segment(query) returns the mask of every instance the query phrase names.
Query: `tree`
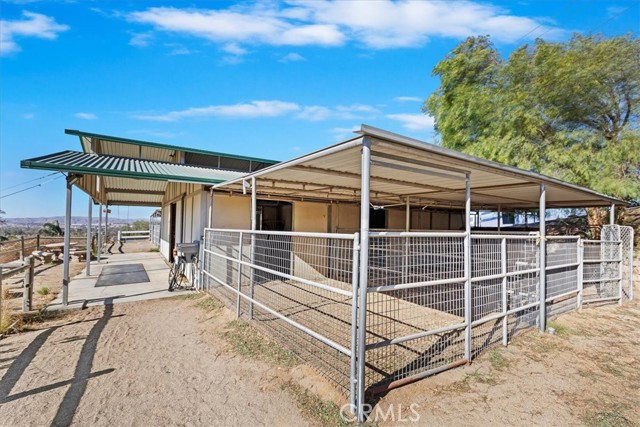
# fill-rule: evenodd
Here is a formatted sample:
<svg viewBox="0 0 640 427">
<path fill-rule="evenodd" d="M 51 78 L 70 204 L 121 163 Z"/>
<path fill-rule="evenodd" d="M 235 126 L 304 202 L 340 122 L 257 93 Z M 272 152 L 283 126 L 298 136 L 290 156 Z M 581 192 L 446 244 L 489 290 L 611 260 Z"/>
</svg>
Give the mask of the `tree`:
<svg viewBox="0 0 640 427">
<path fill-rule="evenodd" d="M 137 220 L 133 222 L 131 227 L 133 231 L 144 231 L 149 230 L 149 221 L 143 220 Z"/>
<path fill-rule="evenodd" d="M 523 168 L 554 176 L 625 200 L 640 201 L 640 128 L 638 121 L 640 104 L 640 39 L 629 36 L 606 39 L 599 36 L 575 36 L 566 43 L 551 43 L 538 39 L 533 46 L 525 45 L 516 50 L 504 61 L 487 36 L 469 38 L 458 46 L 434 68 L 433 73 L 441 79 L 440 87 L 425 102 L 423 110 L 433 116 L 443 146 Z"/>
<path fill-rule="evenodd" d="M 57 220 L 55 220 L 51 223 L 45 223 L 40 230 L 39 233 L 44 235 L 47 236 L 63 236 L 64 234 Z"/>
</svg>

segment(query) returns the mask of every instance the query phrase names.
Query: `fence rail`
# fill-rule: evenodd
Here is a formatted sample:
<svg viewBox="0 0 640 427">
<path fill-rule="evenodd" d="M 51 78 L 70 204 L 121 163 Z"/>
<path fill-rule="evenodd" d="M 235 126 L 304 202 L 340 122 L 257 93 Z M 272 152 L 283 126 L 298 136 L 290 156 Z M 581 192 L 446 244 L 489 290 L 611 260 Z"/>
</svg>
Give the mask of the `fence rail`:
<svg viewBox="0 0 640 427">
<path fill-rule="evenodd" d="M 549 236 L 542 254 L 539 233 L 507 234 L 503 233 L 419 232 L 369 232 L 367 283 L 359 283 L 359 235 L 211 229 L 205 229 L 203 255 L 204 288 L 219 297 L 240 316 L 248 318 L 286 344 L 293 351 L 350 395 L 353 404 L 356 384 L 363 384 L 368 391 L 381 391 L 465 363 L 490 346 L 507 343 L 519 331 L 540 325 L 543 304 L 548 317 L 595 302 L 622 300 L 623 284 L 631 280 L 625 275 L 626 243 L 621 239 L 592 241 L 573 236 Z"/>
</svg>

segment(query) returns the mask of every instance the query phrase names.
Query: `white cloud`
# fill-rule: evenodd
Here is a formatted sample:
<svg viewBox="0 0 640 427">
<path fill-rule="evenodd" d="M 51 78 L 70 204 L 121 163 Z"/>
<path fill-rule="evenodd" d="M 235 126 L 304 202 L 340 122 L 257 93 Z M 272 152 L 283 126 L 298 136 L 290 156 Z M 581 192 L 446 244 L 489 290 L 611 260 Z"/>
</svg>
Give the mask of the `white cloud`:
<svg viewBox="0 0 640 427">
<path fill-rule="evenodd" d="M 241 49 L 240 45 L 303 46 L 336 47 L 352 41 L 371 49 L 381 49 L 424 46 L 432 37 L 462 39 L 468 36 L 490 34 L 495 41 L 512 43 L 517 41 L 532 28 L 538 28 L 550 39 L 564 36 L 566 32 L 556 27 L 546 18 L 518 16 L 505 9 L 489 4 L 466 0 L 454 2 L 440 1 L 386 0 L 372 1 L 341 1 L 333 0 L 301 1 L 294 0 L 281 4 L 273 2 L 255 4 L 248 6 L 232 6 L 225 9 L 181 9 L 170 7 L 155 7 L 131 13 L 127 17 L 130 21 L 154 26 L 155 30 L 190 35 L 225 45 L 231 44 Z"/>
<path fill-rule="evenodd" d="M 30 120 L 34 118 L 35 116 L 35 114 L 33 113 L 25 113 L 21 115 L 21 118 L 25 120 Z"/>
<path fill-rule="evenodd" d="M 150 41 L 152 37 L 152 33 L 133 33 L 131 38 L 129 42 L 129 45 L 139 47 L 144 47 L 148 46 Z"/>
<path fill-rule="evenodd" d="M 97 116 L 96 115 L 92 113 L 83 112 L 79 112 L 74 114 L 75 117 L 80 119 L 87 120 L 93 120 L 97 119 Z"/>
<path fill-rule="evenodd" d="M 291 52 L 279 59 L 279 62 L 286 63 L 291 62 L 295 62 L 306 61 L 306 58 L 299 54 L 294 52 Z"/>
<path fill-rule="evenodd" d="M 66 31 L 70 28 L 66 25 L 58 24 L 54 18 L 41 14 L 23 11 L 22 15 L 24 19 L 20 20 L 0 20 L 0 54 L 6 54 L 19 51 L 21 50 L 15 39 L 21 37 L 25 38 L 30 37 L 52 40 L 57 38 L 58 33 Z"/>
<path fill-rule="evenodd" d="M 606 9 L 607 11 L 607 17 L 612 19 L 617 17 L 629 8 L 630 7 L 628 7 L 611 6 Z"/>
<path fill-rule="evenodd" d="M 244 48 L 243 48 L 236 43 L 228 43 L 222 47 L 222 50 L 232 55 L 240 56 L 245 55 L 248 51 Z"/>
<path fill-rule="evenodd" d="M 240 118 L 276 117 L 300 110 L 300 107 L 294 103 L 274 100 L 272 101 L 252 101 L 248 103 L 235 104 L 231 105 L 214 105 L 206 107 L 202 107 L 190 108 L 183 110 L 174 111 L 162 114 L 141 114 L 135 115 L 132 117 L 142 120 L 146 120 L 168 122 L 173 122 L 187 118 L 205 118 L 209 117 Z"/>
<path fill-rule="evenodd" d="M 358 104 L 331 107 L 315 105 L 307 106 L 302 106 L 297 103 L 277 100 L 255 100 L 250 102 L 225 105 L 214 105 L 203 107 L 195 107 L 163 113 L 136 113 L 131 116 L 136 119 L 152 121 L 169 122 L 175 122 L 183 119 L 196 118 L 209 118 L 213 117 L 226 118 L 245 118 L 278 117 L 290 115 L 295 119 L 311 121 L 321 121 L 330 119 L 345 120 L 368 118 L 382 114 L 379 110 L 368 105 Z"/>
<path fill-rule="evenodd" d="M 330 119 L 334 119 L 347 120 L 367 118 L 380 114 L 379 110 L 370 106 L 359 104 L 352 104 L 354 105 L 332 107 L 320 106 L 305 106 L 302 110 L 296 117 L 299 119 L 311 121 L 320 121 Z"/>
<path fill-rule="evenodd" d="M 434 125 L 434 121 L 433 117 L 427 115 L 421 114 L 390 114 L 385 117 L 390 119 L 398 121 L 402 123 L 404 128 L 407 129 L 416 131 L 421 130 L 433 130 Z"/>
<path fill-rule="evenodd" d="M 339 141 L 345 140 L 356 136 L 354 133 L 360 130 L 360 126 L 354 126 L 350 127 L 338 127 L 328 130 L 335 135 L 335 139 Z"/>
<path fill-rule="evenodd" d="M 422 102 L 423 100 L 422 98 L 410 96 L 399 96 L 392 99 L 397 102 Z"/>
</svg>

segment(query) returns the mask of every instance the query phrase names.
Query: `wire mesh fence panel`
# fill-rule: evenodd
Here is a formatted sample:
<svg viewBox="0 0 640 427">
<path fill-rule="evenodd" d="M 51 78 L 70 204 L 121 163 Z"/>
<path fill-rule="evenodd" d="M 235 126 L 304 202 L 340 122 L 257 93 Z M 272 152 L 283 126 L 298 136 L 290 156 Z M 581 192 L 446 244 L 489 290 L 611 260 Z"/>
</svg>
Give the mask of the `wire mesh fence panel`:
<svg viewBox="0 0 640 427">
<path fill-rule="evenodd" d="M 595 301 L 608 300 L 612 300 L 621 298 L 620 292 L 621 278 L 621 245 L 619 241 L 605 241 L 583 240 L 583 276 L 582 281 L 583 285 L 582 298 L 584 303 Z"/>
<path fill-rule="evenodd" d="M 603 231 L 607 228 L 607 237 L 617 238 L 621 241 L 622 247 L 622 267 L 623 295 L 628 299 L 633 299 L 633 287 L 634 249 L 634 229 L 629 226 L 617 226 L 604 226 Z M 617 227 L 617 232 L 608 231 L 608 229 Z"/>
<path fill-rule="evenodd" d="M 366 387 L 375 388 L 438 368 L 464 359 L 464 233 L 395 233 L 371 233 L 369 243 L 369 274 L 367 302 L 366 367 Z"/>
<path fill-rule="evenodd" d="M 539 241 L 537 233 L 490 234 L 474 233 L 472 237 L 471 265 L 472 297 L 472 325 L 471 348 L 473 357 L 487 348 L 500 342 L 505 343 L 515 332 L 508 319 L 524 316 L 532 309 L 538 310 L 540 277 L 539 262 Z"/>
<path fill-rule="evenodd" d="M 352 346 L 353 282 L 353 263 L 341 262 L 344 258 L 354 260 L 354 236 L 252 231 L 205 229 L 204 269 L 207 289 L 218 297 L 227 305 L 278 339 L 293 352 L 310 364 L 345 391 L 350 388 L 350 354 Z"/>
<path fill-rule="evenodd" d="M 576 237 L 559 237 L 553 236 L 547 237 L 546 252 L 546 292 L 547 302 L 562 296 L 570 296 L 578 293 L 579 255 L 579 239 Z"/>
</svg>

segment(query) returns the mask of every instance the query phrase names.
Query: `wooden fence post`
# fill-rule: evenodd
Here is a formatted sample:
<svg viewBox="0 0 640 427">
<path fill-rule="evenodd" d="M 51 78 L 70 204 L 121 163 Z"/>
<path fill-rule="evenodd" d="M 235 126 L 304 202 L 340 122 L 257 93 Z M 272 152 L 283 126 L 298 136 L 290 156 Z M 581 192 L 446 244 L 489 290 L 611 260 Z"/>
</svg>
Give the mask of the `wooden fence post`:
<svg viewBox="0 0 640 427">
<path fill-rule="evenodd" d="M 30 256 L 25 260 L 28 267 L 25 271 L 24 279 L 23 296 L 23 312 L 28 312 L 32 310 L 33 289 L 34 275 L 34 256 Z"/>
<path fill-rule="evenodd" d="M 21 235 L 20 238 L 20 258 L 19 256 L 20 261 L 24 261 L 25 245 L 24 239 L 24 235 Z"/>
<path fill-rule="evenodd" d="M 40 249 L 40 235 L 39 232 L 36 236 L 36 249 L 34 250 L 39 251 Z"/>
</svg>

